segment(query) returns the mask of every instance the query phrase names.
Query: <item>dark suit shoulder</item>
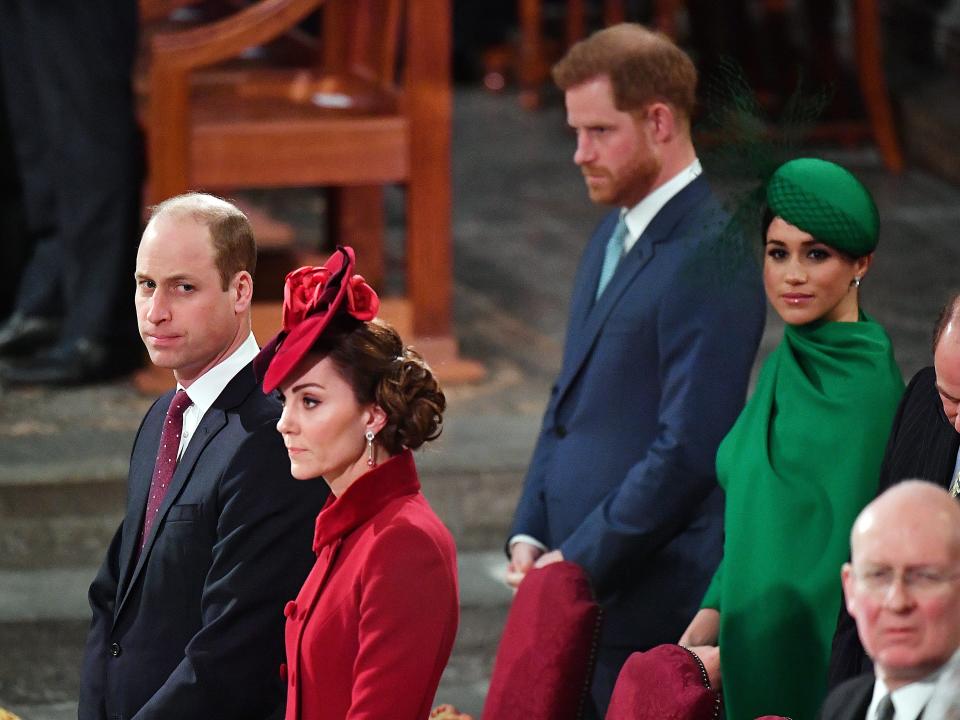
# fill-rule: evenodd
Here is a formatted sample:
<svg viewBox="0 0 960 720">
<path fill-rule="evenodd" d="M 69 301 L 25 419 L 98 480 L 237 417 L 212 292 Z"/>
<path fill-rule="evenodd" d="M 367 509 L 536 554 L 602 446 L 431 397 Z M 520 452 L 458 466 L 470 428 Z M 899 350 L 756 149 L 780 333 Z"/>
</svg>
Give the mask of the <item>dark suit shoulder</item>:
<svg viewBox="0 0 960 720">
<path fill-rule="evenodd" d="M 920 370 L 912 377 L 907 386 L 904 395 L 904 404 L 908 405 L 916 403 L 922 403 L 929 408 L 928 404 L 931 399 L 935 399 L 939 402 L 939 398 L 936 386 L 936 376 L 934 366 L 929 366 Z"/>
<path fill-rule="evenodd" d="M 953 471 L 960 442 L 960 436 L 946 419 L 937 389 L 934 367 L 927 367 L 917 372 L 908 385 L 894 419 L 880 474 L 879 488 L 881 492 L 893 484 L 907 478 L 922 478 L 948 488 Z"/>
<path fill-rule="evenodd" d="M 872 696 L 875 678 L 872 672 L 848 680 L 840 684 L 831 691 L 824 702 L 818 720 L 864 720 Z"/>
<path fill-rule="evenodd" d="M 251 362 L 238 372 L 220 394 L 212 406 L 228 412 L 235 412 L 247 423 L 259 424 L 273 418 L 278 418 L 282 409 L 279 400 L 273 395 L 267 395 L 263 393 L 262 386 L 257 380 Z"/>
</svg>

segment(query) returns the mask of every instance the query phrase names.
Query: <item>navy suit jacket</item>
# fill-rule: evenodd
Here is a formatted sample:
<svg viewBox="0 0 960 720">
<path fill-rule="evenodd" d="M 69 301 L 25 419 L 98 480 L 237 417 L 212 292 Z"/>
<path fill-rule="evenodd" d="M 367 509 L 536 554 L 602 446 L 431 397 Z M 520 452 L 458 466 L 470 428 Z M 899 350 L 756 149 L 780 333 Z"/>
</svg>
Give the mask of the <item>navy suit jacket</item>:
<svg viewBox="0 0 960 720">
<path fill-rule="evenodd" d="M 755 262 L 736 264 L 716 241 L 727 220 L 702 175 L 669 200 L 621 262 L 597 303 L 594 298 L 607 241 L 619 214 L 608 214 L 589 241 L 576 276 L 562 369 L 552 390 L 510 534 L 529 534 L 587 570 L 605 612 L 601 643 L 643 649 L 677 640 L 697 609 L 722 553 L 723 494 L 716 481 L 714 463 L 716 448 L 742 408 L 765 313 L 765 303 Z"/>
<path fill-rule="evenodd" d="M 315 519 L 329 491 L 324 481 L 298 482 L 289 475 L 289 461 L 276 425 L 281 406 L 274 398 L 263 395 L 249 364 L 235 376 L 204 416 L 178 464 L 152 533 L 138 559 L 136 549 L 163 423 L 172 392 L 159 399 L 147 413 L 136 436 L 131 457 L 126 515 L 88 592 L 93 616 L 83 659 L 79 720 L 265 718 L 280 707 L 285 688 L 278 675 L 283 656 L 283 604 L 295 596 L 316 558 L 311 550 Z"/>
</svg>

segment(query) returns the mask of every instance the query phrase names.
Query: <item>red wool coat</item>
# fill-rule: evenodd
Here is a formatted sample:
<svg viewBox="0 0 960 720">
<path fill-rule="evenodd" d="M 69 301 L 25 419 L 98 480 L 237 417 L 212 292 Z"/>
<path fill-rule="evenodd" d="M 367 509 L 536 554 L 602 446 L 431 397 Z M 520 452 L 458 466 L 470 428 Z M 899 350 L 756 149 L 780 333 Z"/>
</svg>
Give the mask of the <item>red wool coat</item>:
<svg viewBox="0 0 960 720">
<path fill-rule="evenodd" d="M 317 518 L 314 545 L 318 559 L 297 597 L 285 608 L 287 665 L 280 670 L 288 676 L 286 720 L 424 720 L 429 714 L 439 680 L 451 652 L 458 622 L 458 595 L 455 547 L 452 537 L 422 496 L 412 454 L 408 450 L 363 475 L 338 498 L 331 497 Z"/>
</svg>

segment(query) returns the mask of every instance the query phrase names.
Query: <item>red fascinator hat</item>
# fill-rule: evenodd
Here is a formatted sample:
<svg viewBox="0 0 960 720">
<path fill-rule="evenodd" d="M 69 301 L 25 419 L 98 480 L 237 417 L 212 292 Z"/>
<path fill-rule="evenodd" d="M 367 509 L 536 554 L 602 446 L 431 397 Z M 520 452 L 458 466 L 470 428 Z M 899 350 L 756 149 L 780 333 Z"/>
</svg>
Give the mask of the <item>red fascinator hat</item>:
<svg viewBox="0 0 960 720">
<path fill-rule="evenodd" d="M 338 245 L 336 250 L 321 267 L 302 267 L 288 274 L 285 278 L 282 329 L 261 351 L 253 363 L 258 377 L 263 377 L 263 392 L 269 393 L 279 386 L 306 355 L 332 319 L 340 313 L 345 313 L 361 321 L 368 321 L 375 317 L 379 308 L 379 298 L 362 276 L 354 274 L 355 256 L 352 248 Z"/>
</svg>

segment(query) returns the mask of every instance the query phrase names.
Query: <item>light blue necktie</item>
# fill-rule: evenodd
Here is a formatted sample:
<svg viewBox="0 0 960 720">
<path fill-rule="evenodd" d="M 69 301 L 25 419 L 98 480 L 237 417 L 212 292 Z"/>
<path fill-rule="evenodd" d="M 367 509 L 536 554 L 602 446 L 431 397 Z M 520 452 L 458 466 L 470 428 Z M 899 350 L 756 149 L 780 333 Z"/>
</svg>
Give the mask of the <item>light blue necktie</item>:
<svg viewBox="0 0 960 720">
<path fill-rule="evenodd" d="M 624 240 L 627 234 L 627 227 L 625 221 L 625 214 L 621 214 L 617 224 L 607 243 L 595 299 L 599 299 L 613 275 L 620 260 L 624 253 Z"/>
</svg>

